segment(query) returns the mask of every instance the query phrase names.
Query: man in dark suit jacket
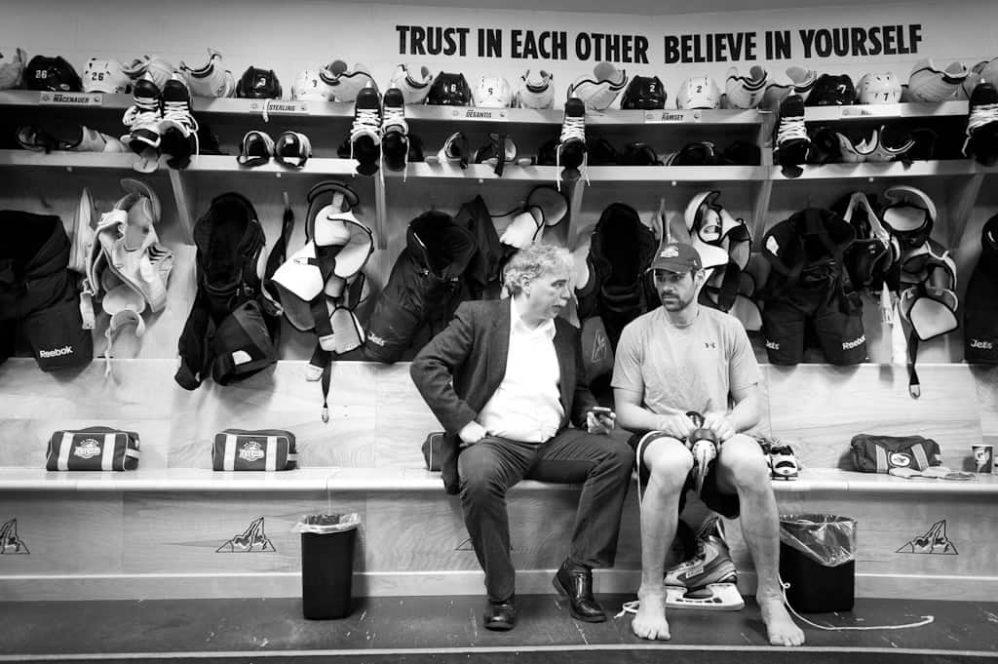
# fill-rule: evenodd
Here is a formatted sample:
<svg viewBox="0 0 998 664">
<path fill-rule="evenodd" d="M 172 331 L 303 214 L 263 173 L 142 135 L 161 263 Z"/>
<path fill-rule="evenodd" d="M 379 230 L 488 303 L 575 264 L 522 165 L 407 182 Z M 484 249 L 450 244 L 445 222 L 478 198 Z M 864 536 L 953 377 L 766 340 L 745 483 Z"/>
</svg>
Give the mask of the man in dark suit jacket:
<svg viewBox="0 0 998 664">
<path fill-rule="evenodd" d="M 466 527 L 483 570 L 489 603 L 483 620 L 486 629 L 507 630 L 515 626 L 515 571 L 511 563 L 509 530 L 505 496 L 508 489 L 524 477 L 551 483 L 583 483 L 570 552 L 552 582 L 568 598 L 572 616 L 582 621 L 601 622 L 607 617 L 593 596 L 591 568 L 613 566 L 621 513 L 634 456 L 624 437 L 613 432 L 614 412 L 599 407 L 586 383 L 577 329 L 558 316 L 570 297 L 571 256 L 565 249 L 533 244 L 515 254 L 504 270 L 504 283 L 511 296 L 508 300 L 463 302 L 448 327 L 431 340 L 411 363 L 411 375 L 421 394 L 446 430 L 443 466 L 444 483 L 449 493 L 460 492 Z"/>
</svg>

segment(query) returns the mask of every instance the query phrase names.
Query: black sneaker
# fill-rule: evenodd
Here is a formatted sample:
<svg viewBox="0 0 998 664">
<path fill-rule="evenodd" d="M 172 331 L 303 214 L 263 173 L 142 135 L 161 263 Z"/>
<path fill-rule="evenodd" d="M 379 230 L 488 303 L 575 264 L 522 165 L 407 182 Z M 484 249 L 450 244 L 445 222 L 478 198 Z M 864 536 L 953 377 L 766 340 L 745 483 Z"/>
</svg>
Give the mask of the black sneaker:
<svg viewBox="0 0 998 664">
<path fill-rule="evenodd" d="M 385 92 L 382 107 L 382 121 L 381 128 L 382 154 L 385 165 L 390 171 L 403 171 L 407 167 L 409 151 L 409 130 L 405 115 L 405 99 L 402 91 L 396 87 L 391 87 Z"/>
<path fill-rule="evenodd" d="M 350 151 L 349 158 L 358 160 L 357 173 L 364 175 L 372 175 L 378 171 L 381 154 L 382 125 L 381 104 L 378 92 L 372 87 L 366 87 L 359 92 L 355 101 L 354 120 L 349 137 Z"/>
</svg>

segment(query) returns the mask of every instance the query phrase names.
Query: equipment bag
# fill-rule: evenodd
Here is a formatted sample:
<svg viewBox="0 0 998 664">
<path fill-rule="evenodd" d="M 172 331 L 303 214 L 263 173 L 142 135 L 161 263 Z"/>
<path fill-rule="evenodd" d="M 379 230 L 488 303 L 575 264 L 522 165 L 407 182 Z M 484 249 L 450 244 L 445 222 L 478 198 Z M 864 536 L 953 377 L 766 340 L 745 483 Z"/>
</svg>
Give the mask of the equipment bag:
<svg viewBox="0 0 998 664">
<path fill-rule="evenodd" d="M 212 451 L 213 471 L 281 471 L 297 468 L 297 452 L 295 435 L 289 431 L 278 429 L 248 430 L 228 428 L 215 435 Z"/>
<path fill-rule="evenodd" d="M 139 446 L 139 436 L 136 432 L 121 430 L 103 426 L 96 426 L 77 430 L 59 430 L 53 433 L 48 444 L 46 455 L 46 469 L 50 471 L 116 471 L 133 470 L 137 468 L 140 455 Z"/>
<path fill-rule="evenodd" d="M 196 222 L 193 232 L 196 254 L 197 292 L 178 344 L 181 364 L 175 375 L 176 382 L 185 389 L 194 391 L 209 374 L 217 384 L 226 385 L 246 378 L 275 363 L 277 355 L 274 340 L 279 322 L 263 305 L 262 283 L 257 266 L 265 244 L 265 235 L 252 203 L 239 193 L 223 193 L 214 198 L 208 210 Z"/>
<path fill-rule="evenodd" d="M 851 440 L 852 459 L 856 470 L 863 472 L 887 473 L 894 468 L 908 468 L 921 471 L 931 466 L 941 465 L 940 448 L 934 440 L 917 435 L 899 437 L 865 434 L 857 434 Z"/>
</svg>

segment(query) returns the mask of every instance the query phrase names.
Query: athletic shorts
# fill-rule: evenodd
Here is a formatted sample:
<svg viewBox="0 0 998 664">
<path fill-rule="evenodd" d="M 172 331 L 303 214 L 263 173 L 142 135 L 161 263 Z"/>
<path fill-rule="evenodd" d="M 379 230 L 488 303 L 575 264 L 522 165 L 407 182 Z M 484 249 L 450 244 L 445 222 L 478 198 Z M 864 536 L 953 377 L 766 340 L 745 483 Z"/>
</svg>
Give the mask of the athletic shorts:
<svg viewBox="0 0 998 664">
<path fill-rule="evenodd" d="M 737 494 L 730 494 L 722 493 L 718 486 L 717 465 L 712 464 L 705 478 L 700 494 L 700 498 L 708 508 L 729 519 L 737 518 L 740 513 L 740 502 Z M 650 477 L 650 471 L 644 463 L 643 456 L 646 447 L 642 448 L 639 455 L 638 445 L 643 437 L 650 434 L 655 438 L 660 437 L 669 437 L 666 433 L 645 431 L 635 433 L 628 439 L 628 443 L 635 451 L 635 462 L 641 486 L 646 486 Z M 687 477 L 680 495 L 678 514 L 682 514 L 686 501 L 686 495 L 688 491 L 695 490 L 695 474 L 692 470 Z"/>
<path fill-rule="evenodd" d="M 826 359 L 830 364 L 843 365 L 859 364 L 867 359 L 867 348 L 863 324 L 861 306 L 843 307 L 840 280 L 837 270 L 829 269 L 822 274 L 815 274 L 804 277 L 794 286 L 781 292 L 779 297 L 767 300 L 762 311 L 763 331 L 768 358 L 772 364 L 794 365 L 802 362 L 805 348 L 805 327 L 809 318 Z M 851 309 L 848 313 L 842 309 Z"/>
</svg>

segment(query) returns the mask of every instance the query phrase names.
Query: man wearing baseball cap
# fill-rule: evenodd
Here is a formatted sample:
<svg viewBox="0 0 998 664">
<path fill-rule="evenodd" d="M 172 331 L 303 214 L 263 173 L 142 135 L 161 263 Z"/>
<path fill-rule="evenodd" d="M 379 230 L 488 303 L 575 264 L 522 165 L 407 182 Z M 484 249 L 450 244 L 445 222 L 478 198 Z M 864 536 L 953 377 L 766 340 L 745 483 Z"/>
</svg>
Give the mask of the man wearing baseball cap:
<svg viewBox="0 0 998 664">
<path fill-rule="evenodd" d="M 700 255 L 691 245 L 671 243 L 663 245 L 650 266 L 662 306 L 635 319 L 624 328 L 618 344 L 612 381 L 618 424 L 634 433 L 630 440 L 635 449 L 640 482 L 642 577 L 638 595 L 641 604 L 632 623 L 632 631 L 641 638 L 667 641 L 671 636 L 665 610 L 664 563 L 675 536 L 687 489 L 695 488 L 694 458 L 685 441 L 698 427 L 688 413 L 703 415 L 702 429 L 708 429 L 718 442 L 717 456 L 701 479 L 700 495 L 707 507 L 729 518 L 740 517 L 743 536 L 755 565 L 758 581 L 756 596 L 772 645 L 799 646 L 805 637 L 786 611 L 778 578 L 779 561 L 778 514 L 767 463 L 757 440 L 742 433 L 760 421 L 759 368 L 743 325 L 733 316 L 698 304 L 697 297 L 707 278 Z"/>
</svg>

